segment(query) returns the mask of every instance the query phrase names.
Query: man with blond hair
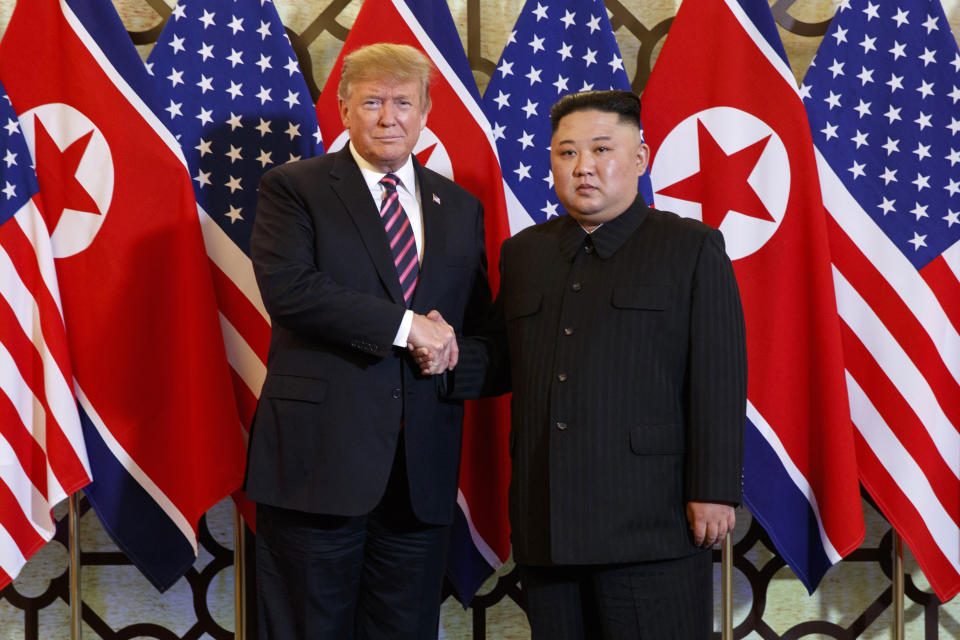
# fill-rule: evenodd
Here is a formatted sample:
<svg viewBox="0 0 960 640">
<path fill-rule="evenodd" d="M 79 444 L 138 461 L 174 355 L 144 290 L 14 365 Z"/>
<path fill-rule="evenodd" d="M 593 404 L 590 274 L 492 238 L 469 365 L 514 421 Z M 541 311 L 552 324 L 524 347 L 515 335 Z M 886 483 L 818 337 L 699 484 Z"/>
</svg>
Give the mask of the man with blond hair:
<svg viewBox="0 0 960 640">
<path fill-rule="evenodd" d="M 440 399 L 436 379 L 420 373 L 407 348 L 423 346 L 443 353 L 450 367 L 456 364 L 454 332 L 472 331 L 471 322 L 486 315 L 490 305 L 480 201 L 419 163 L 411 153 L 427 121 L 432 64 L 412 47 L 383 43 L 360 48 L 345 57 L 338 93 L 340 113 L 351 142 L 338 152 L 277 167 L 263 176 L 251 245 L 255 275 L 273 326 L 266 376 L 250 438 L 246 490 L 257 505 L 257 581 L 261 639 L 436 638 L 448 533 L 456 501 L 463 403 Z"/>
</svg>

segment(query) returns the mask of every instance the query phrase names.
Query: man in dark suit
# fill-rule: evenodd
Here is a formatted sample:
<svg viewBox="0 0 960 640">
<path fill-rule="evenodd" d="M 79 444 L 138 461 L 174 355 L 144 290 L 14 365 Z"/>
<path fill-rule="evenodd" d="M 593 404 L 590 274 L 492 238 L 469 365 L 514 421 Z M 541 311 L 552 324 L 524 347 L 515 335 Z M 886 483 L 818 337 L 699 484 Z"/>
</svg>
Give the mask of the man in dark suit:
<svg viewBox="0 0 960 640">
<path fill-rule="evenodd" d="M 339 152 L 274 168 L 262 178 L 251 250 L 257 282 L 273 324 L 266 376 L 250 438 L 246 491 L 257 504 L 257 574 L 261 639 L 436 638 L 448 532 L 456 499 L 463 403 L 439 397 L 437 380 L 420 374 L 406 347 L 428 345 L 455 364 L 453 332 L 470 331 L 472 319 L 486 316 L 490 305 L 480 201 L 450 181 L 420 165 L 411 153 L 428 116 L 431 62 L 413 47 L 377 43 L 346 56 L 338 95 L 342 119 L 351 143 Z"/>
<path fill-rule="evenodd" d="M 720 232 L 699 222 L 646 207 L 636 186 L 647 165 L 649 150 L 642 141 L 639 98 L 623 90 L 567 95 L 552 108 L 551 164 L 556 193 L 569 214 L 525 230 L 502 243 L 497 318 L 486 340 L 461 340 L 459 364 L 450 377 L 453 395 L 465 397 L 503 392 L 509 379 L 513 392 L 512 406 L 510 511 L 514 560 L 518 563 L 534 640 L 580 638 L 705 639 L 712 630 L 712 573 L 709 549 L 734 527 L 734 506 L 741 498 L 742 445 L 746 398 L 746 361 L 743 316 L 735 278 Z M 416 355 L 427 370 L 447 362 L 421 349 Z"/>
</svg>

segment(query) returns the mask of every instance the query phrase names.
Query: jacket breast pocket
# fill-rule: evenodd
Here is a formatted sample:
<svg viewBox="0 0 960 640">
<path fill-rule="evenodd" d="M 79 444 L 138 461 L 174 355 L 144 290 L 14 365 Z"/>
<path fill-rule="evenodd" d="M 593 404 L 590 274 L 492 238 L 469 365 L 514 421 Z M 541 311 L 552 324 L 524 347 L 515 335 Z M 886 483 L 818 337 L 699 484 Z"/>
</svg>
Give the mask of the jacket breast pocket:
<svg viewBox="0 0 960 640">
<path fill-rule="evenodd" d="M 635 285 L 615 287 L 612 294 L 612 303 L 615 308 L 627 310 L 631 309 L 638 310 L 661 311 L 669 309 L 672 303 L 673 289 L 668 285 Z"/>
<path fill-rule="evenodd" d="M 504 315 L 508 321 L 534 315 L 540 311 L 542 306 L 542 294 L 535 292 L 524 292 L 508 296 L 504 301 Z"/>
</svg>

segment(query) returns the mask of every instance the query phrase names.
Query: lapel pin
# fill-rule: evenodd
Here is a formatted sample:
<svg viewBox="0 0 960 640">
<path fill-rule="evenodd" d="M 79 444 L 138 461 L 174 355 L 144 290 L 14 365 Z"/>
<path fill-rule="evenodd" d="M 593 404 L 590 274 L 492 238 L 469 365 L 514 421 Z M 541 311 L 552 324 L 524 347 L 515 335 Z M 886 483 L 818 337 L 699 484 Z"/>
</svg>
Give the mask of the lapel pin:
<svg viewBox="0 0 960 640">
<path fill-rule="evenodd" d="M 433 201 L 437 204 L 440 205 L 441 203 L 441 201 L 439 197 L 434 193 L 432 196 Z"/>
</svg>

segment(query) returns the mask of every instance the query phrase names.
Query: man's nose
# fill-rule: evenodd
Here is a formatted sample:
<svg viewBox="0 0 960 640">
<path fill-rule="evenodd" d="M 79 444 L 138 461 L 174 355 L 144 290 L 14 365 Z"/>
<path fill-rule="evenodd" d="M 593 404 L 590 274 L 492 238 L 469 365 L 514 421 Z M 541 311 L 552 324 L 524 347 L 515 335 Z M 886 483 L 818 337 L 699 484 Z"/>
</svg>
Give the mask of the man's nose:
<svg viewBox="0 0 960 640">
<path fill-rule="evenodd" d="M 379 111 L 379 119 L 378 121 L 381 126 L 390 126 L 396 123 L 397 107 L 388 101 L 382 104 Z"/>
<path fill-rule="evenodd" d="M 574 175 L 579 176 L 592 175 L 594 171 L 594 165 L 592 157 L 590 154 L 578 154 L 576 163 L 574 167 Z"/>
</svg>

